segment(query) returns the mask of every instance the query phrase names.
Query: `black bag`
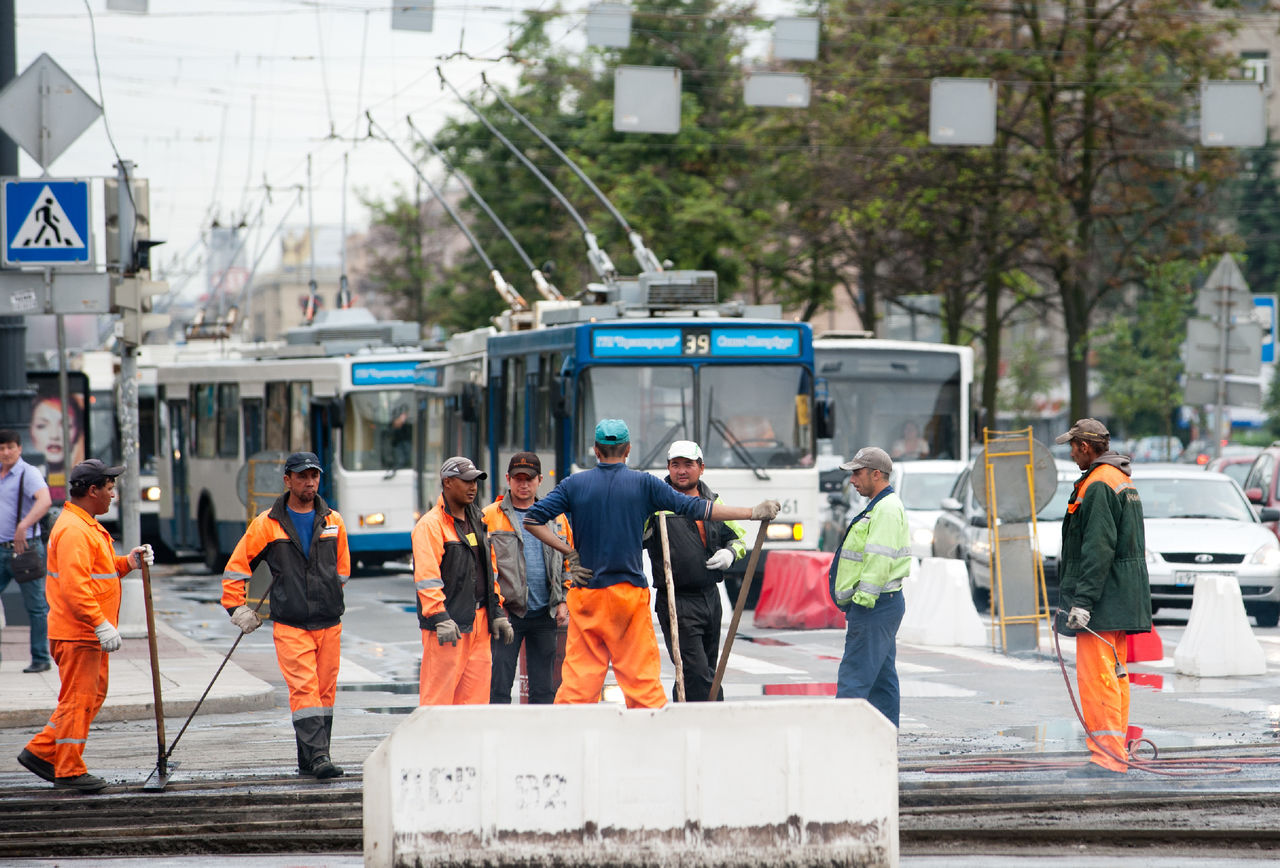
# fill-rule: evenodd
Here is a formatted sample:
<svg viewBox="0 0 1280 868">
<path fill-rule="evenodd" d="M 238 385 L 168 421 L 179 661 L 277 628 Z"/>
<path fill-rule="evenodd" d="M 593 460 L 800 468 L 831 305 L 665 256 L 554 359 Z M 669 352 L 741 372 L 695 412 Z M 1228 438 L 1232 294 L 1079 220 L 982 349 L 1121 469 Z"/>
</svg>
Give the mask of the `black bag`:
<svg viewBox="0 0 1280 868">
<path fill-rule="evenodd" d="M 27 550 L 20 554 L 12 554 L 10 562 L 11 572 L 15 581 L 19 583 L 25 583 L 44 578 L 46 574 L 46 563 L 43 550 L 38 537 L 29 540 Z M 17 523 L 21 514 L 21 506 L 25 468 L 20 476 L 18 487 L 18 501 L 15 513 L 15 523 L 14 536 L 16 540 L 18 534 Z"/>
</svg>

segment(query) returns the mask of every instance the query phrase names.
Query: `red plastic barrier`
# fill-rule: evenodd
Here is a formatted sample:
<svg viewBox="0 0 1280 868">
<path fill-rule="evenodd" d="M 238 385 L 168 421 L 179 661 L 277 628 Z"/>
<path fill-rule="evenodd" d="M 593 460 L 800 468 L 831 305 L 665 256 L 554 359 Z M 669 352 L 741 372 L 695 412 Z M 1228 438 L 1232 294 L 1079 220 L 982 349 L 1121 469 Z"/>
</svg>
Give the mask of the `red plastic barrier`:
<svg viewBox="0 0 1280 868">
<path fill-rule="evenodd" d="M 1163 643 L 1154 627 L 1150 632 L 1128 635 L 1126 639 L 1127 649 L 1127 658 L 1128 662 L 1156 661 L 1164 658 Z"/>
<path fill-rule="evenodd" d="M 767 560 L 760 595 L 754 614 L 754 626 L 769 628 L 816 629 L 846 626 L 845 616 L 830 599 L 827 581 L 827 574 L 833 555 L 827 552 L 795 551 L 772 551 Z"/>
</svg>

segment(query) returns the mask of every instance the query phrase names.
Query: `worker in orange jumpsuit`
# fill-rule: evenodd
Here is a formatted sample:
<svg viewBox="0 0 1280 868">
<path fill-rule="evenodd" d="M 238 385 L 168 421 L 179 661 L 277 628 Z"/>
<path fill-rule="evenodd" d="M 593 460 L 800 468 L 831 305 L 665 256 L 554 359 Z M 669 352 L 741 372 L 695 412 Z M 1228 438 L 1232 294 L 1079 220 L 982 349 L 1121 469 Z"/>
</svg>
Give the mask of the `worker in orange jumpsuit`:
<svg viewBox="0 0 1280 868">
<path fill-rule="evenodd" d="M 233 622 L 246 635 L 263 623 L 259 613 L 247 605 L 246 587 L 255 567 L 264 560 L 270 568 L 273 582 L 268 596 L 278 663 L 288 687 L 300 773 L 321 780 L 342 776 L 343 770 L 332 762 L 330 750 L 337 676 L 340 662 L 341 617 L 345 610 L 343 589 L 351 570 L 347 534 L 342 518 L 317 493 L 322 468 L 315 453 L 297 452 L 285 459 L 284 492 L 269 509 L 256 516 L 235 548 L 224 572 L 222 602 Z"/>
<path fill-rule="evenodd" d="M 482 511 L 475 503 L 479 481 L 488 477 L 468 458 L 457 456 L 446 460 L 440 470 L 442 492 L 435 506 L 419 519 L 411 534 L 415 584 L 423 649 L 419 695 L 420 706 L 489 703 L 492 661 L 490 636 L 510 645 L 515 634 L 506 615 L 493 572 Z"/>
<path fill-rule="evenodd" d="M 95 517 L 107 513 L 115 494 L 116 478 L 125 471 L 125 466 L 110 466 L 92 458 L 73 467 L 68 479 L 70 498 L 54 526 L 47 551 L 48 633 L 61 684 L 58 704 L 49 722 L 23 749 L 17 759 L 28 770 L 59 787 L 90 793 L 105 788 L 105 779 L 89 773 L 82 758 L 90 726 L 104 702 L 108 688 L 108 655 L 122 647 L 122 638 L 117 628 L 121 598 L 120 578 L 144 564 L 151 565 L 155 560 L 150 545 L 136 546 L 125 556 L 116 556 L 111 536 Z"/>
</svg>

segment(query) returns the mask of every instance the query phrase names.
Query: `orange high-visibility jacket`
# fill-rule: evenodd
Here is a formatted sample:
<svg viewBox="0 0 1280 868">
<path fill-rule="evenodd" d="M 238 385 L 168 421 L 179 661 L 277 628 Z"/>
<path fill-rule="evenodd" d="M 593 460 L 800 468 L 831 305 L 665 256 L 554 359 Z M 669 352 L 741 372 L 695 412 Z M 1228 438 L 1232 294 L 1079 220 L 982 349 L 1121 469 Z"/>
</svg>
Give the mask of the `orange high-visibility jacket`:
<svg viewBox="0 0 1280 868">
<path fill-rule="evenodd" d="M 500 592 L 493 574 L 492 560 L 489 554 L 486 528 L 481 510 L 472 502 L 465 510 L 480 553 L 485 575 L 477 577 L 476 573 L 480 565 L 474 555 L 471 542 L 461 540 L 456 521 L 446 508 L 444 497 L 440 495 L 435 506 L 420 518 L 411 533 L 415 585 L 417 596 L 419 626 L 424 630 L 432 630 L 446 619 L 452 619 L 463 633 L 470 633 L 475 619 L 476 603 L 475 591 L 477 578 L 485 585 L 485 604 L 490 625 L 499 617 L 506 617 Z"/>
<path fill-rule="evenodd" d="M 94 627 L 106 620 L 114 626 L 118 624 L 121 595 L 120 578 L 131 571 L 126 557 L 115 555 L 113 542 L 109 533 L 95 518 L 73 503 L 68 502 L 53 527 L 47 551 L 46 597 L 49 605 L 48 634 L 50 639 L 98 642 Z"/>
</svg>

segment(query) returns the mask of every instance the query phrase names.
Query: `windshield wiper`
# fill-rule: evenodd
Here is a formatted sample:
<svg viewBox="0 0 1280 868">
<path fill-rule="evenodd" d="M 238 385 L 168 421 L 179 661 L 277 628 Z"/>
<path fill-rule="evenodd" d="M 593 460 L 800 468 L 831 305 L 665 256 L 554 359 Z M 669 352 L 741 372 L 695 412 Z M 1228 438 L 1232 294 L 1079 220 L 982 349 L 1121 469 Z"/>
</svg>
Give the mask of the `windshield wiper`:
<svg viewBox="0 0 1280 868">
<path fill-rule="evenodd" d="M 768 481 L 772 478 L 740 442 L 737 437 L 728 427 L 725 423 L 718 418 L 708 416 L 708 424 L 716 430 L 733 451 L 752 471 L 756 478 L 762 481 Z"/>
<path fill-rule="evenodd" d="M 673 435 L 684 427 L 684 421 L 680 420 L 673 424 L 659 439 L 654 446 L 641 460 L 637 469 L 643 470 L 648 469 L 652 462 L 671 441 Z"/>
<path fill-rule="evenodd" d="M 1230 517 L 1220 514 L 1174 514 L 1167 517 L 1177 519 L 1203 519 L 1226 520 L 1235 520 Z"/>
</svg>

